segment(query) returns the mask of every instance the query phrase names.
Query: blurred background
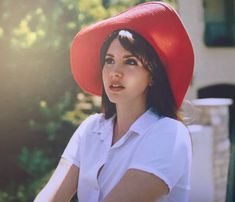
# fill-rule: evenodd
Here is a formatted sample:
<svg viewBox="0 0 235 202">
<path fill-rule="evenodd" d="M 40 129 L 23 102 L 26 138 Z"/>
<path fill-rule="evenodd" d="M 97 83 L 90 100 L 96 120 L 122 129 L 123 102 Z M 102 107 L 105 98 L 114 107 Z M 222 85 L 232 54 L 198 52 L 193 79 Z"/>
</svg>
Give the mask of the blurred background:
<svg viewBox="0 0 235 202">
<path fill-rule="evenodd" d="M 99 112 L 100 98 L 84 94 L 75 83 L 70 70 L 69 49 L 73 38 L 80 29 L 92 23 L 114 15 L 131 6 L 148 1 L 138 0 L 39 0 L 0 0 L 0 7 L 0 141 L 0 202 L 30 202 L 47 181 L 54 169 L 67 143 L 74 131 L 85 118 L 92 113 Z M 235 63 L 234 59 L 235 51 L 235 0 L 164 0 L 173 5 L 181 17 L 192 40 L 195 53 L 195 68 L 194 77 L 186 98 L 190 100 L 197 98 L 216 97 L 234 98 L 235 90 Z M 235 130 L 234 123 L 234 105 L 230 105 L 229 134 L 231 145 L 235 145 L 231 137 Z M 235 184 L 231 182 L 227 182 L 232 190 Z M 235 191 L 229 191 L 234 195 Z M 214 191 L 211 195 L 215 196 Z"/>
<path fill-rule="evenodd" d="M 88 0 L 0 0 L 0 6 L 0 129 L 0 202 L 10 201 L 25 202 L 32 201 L 36 194 L 48 179 L 56 165 L 69 139 L 79 124 L 88 115 L 99 111 L 100 99 L 84 94 L 74 82 L 70 69 L 69 50 L 72 39 L 81 28 L 94 22 L 111 16 L 131 6 L 146 1 L 134 0 Z"/>
</svg>

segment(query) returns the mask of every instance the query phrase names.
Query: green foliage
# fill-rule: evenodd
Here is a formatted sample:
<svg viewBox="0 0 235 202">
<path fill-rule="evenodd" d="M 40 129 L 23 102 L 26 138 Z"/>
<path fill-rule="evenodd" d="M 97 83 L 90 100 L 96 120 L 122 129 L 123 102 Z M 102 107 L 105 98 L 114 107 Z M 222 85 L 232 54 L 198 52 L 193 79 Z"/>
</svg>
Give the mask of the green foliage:
<svg viewBox="0 0 235 202">
<path fill-rule="evenodd" d="M 39 109 L 41 116 L 36 120 L 30 120 L 29 125 L 32 130 L 41 134 L 40 141 L 40 145 L 32 145 L 29 147 L 23 147 L 18 157 L 19 164 L 24 171 L 28 174 L 29 178 L 26 182 L 16 187 L 15 185 L 10 189 L 15 191 L 15 194 L 11 191 L 7 193 L 0 193 L 0 197 L 4 198 L 11 197 L 11 201 L 15 200 L 24 202 L 27 201 L 31 201 L 46 183 L 51 175 L 58 162 L 64 148 L 76 127 L 91 113 L 99 112 L 100 104 L 100 99 L 82 93 L 78 93 L 77 98 L 74 102 L 70 93 L 66 92 L 65 96 L 59 101 L 52 106 L 49 106 L 47 102 L 44 100 L 39 103 Z M 69 133 L 69 136 L 64 136 L 65 132 Z M 11 195 L 7 194 L 11 193 Z M 75 196 L 74 200 L 76 200 Z"/>
<path fill-rule="evenodd" d="M 77 99 L 78 101 L 76 104 L 74 109 L 70 111 L 67 111 L 63 117 L 63 120 L 65 120 L 74 124 L 75 125 L 80 125 L 83 120 L 89 115 L 95 112 L 100 112 L 101 100 L 100 98 L 95 96 L 91 96 L 87 94 L 82 93 L 78 93 L 77 95 Z"/>
<path fill-rule="evenodd" d="M 51 165 L 52 163 L 51 159 L 48 158 L 46 153 L 40 149 L 37 149 L 35 148 L 31 150 L 31 149 L 24 147 L 23 147 L 20 154 L 18 159 L 21 166 L 30 176 L 35 177 L 44 175 L 47 171 L 51 169 Z M 54 161 L 53 163 L 55 163 Z"/>
<path fill-rule="evenodd" d="M 17 184 L 9 183 L 7 189 L 7 191 L 0 191 L 0 202 L 32 202 L 35 197 L 35 193 L 38 193 L 48 181 L 53 171 L 52 169 L 51 171 L 47 172 L 47 174 L 43 177 L 39 179 L 31 181 L 30 183 L 22 183 L 18 185 Z"/>
<path fill-rule="evenodd" d="M 39 108 L 40 116 L 35 120 L 29 120 L 29 126 L 35 133 L 37 141 L 33 144 L 27 147 L 23 147 L 18 157 L 18 161 L 20 166 L 27 174 L 28 178 L 23 181 L 20 185 L 12 184 L 8 185 L 8 192 L 0 192 L 0 199 L 4 201 L 18 201 L 23 202 L 32 201 L 41 188 L 45 185 L 51 175 L 52 172 L 59 160 L 61 154 L 70 137 L 77 126 L 75 126 L 71 123 L 66 120 L 63 116 L 67 113 L 68 110 L 72 110 L 74 105 L 75 99 L 72 99 L 71 93 L 66 92 L 64 97 L 52 106 L 49 106 L 45 100 L 39 103 Z M 65 131 L 69 133 L 69 137 L 65 135 Z M 79 113 L 83 113 L 82 109 Z"/>
<path fill-rule="evenodd" d="M 68 110 L 71 107 L 72 99 L 71 93 L 67 92 L 66 92 L 65 96 L 62 98 L 60 102 L 54 104 L 51 108 L 45 100 L 41 100 L 39 104 L 39 111 L 40 113 L 43 117 L 42 121 L 38 124 L 35 120 L 31 119 L 29 123 L 30 128 L 35 131 L 40 131 L 48 134 L 48 140 L 50 141 L 54 141 L 59 130 L 61 130 L 63 122 L 63 115 L 67 109 Z"/>
<path fill-rule="evenodd" d="M 11 42 L 13 48 L 17 48 L 19 47 L 24 48 L 28 48 L 33 45 L 38 41 L 40 42 L 46 35 L 44 28 L 46 24 L 46 17 L 42 9 L 38 8 L 30 12 L 21 19 L 18 26 L 14 29 L 13 30 Z M 34 27 L 30 26 L 34 21 L 37 21 L 37 23 Z"/>
<path fill-rule="evenodd" d="M 88 1 L 84 0 L 80 0 L 78 3 L 78 9 L 79 13 L 78 17 L 80 24 L 81 22 L 82 27 L 99 20 L 104 19 L 107 15 L 106 11 L 101 2 L 101 0 L 92 0 Z"/>
<path fill-rule="evenodd" d="M 4 191 L 0 191 L 0 202 L 9 201 L 11 201 L 11 197 L 9 193 Z"/>
</svg>

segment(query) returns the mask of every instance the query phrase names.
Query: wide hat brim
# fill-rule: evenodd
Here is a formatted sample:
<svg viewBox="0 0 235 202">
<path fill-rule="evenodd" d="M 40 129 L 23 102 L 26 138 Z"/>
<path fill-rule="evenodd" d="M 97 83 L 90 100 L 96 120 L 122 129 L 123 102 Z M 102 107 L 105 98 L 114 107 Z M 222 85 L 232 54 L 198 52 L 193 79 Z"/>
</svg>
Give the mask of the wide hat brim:
<svg viewBox="0 0 235 202">
<path fill-rule="evenodd" d="M 94 24 L 80 31 L 75 37 L 72 43 L 70 51 L 70 58 L 72 73 L 75 80 L 82 90 L 91 94 L 100 96 L 102 93 L 102 77 L 100 63 L 99 59 L 101 46 L 109 34 L 116 30 L 123 29 L 127 29 L 136 32 L 145 38 L 153 47 L 159 56 L 165 68 L 170 84 L 176 103 L 177 108 L 181 106 L 183 100 L 189 85 L 192 78 L 194 63 L 194 57 L 192 45 L 188 35 L 178 15 L 168 4 L 160 2 L 147 2 L 131 8 L 113 17 Z"/>
</svg>

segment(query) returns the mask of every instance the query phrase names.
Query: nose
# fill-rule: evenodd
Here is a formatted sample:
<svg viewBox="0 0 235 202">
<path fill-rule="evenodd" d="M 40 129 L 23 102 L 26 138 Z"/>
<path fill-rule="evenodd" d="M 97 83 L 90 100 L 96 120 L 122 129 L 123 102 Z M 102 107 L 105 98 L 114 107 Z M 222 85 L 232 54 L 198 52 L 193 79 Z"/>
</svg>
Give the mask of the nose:
<svg viewBox="0 0 235 202">
<path fill-rule="evenodd" d="M 110 73 L 112 77 L 122 77 L 123 75 L 123 73 L 120 65 L 116 64 L 115 64 L 112 69 Z"/>
</svg>

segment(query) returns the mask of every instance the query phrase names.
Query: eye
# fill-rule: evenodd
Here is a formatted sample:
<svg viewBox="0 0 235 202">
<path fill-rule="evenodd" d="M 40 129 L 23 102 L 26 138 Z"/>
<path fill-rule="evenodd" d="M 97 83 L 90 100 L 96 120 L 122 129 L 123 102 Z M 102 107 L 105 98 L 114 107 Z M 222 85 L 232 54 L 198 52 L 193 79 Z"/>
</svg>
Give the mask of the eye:
<svg viewBox="0 0 235 202">
<path fill-rule="evenodd" d="M 137 65 L 138 63 L 136 59 L 133 59 L 131 58 L 126 60 L 126 64 L 131 65 Z"/>
<path fill-rule="evenodd" d="M 105 64 L 114 64 L 114 62 L 113 58 L 109 57 L 106 57 L 105 60 Z"/>
</svg>

